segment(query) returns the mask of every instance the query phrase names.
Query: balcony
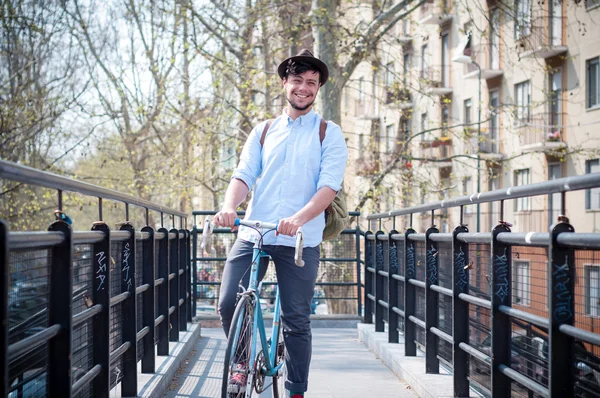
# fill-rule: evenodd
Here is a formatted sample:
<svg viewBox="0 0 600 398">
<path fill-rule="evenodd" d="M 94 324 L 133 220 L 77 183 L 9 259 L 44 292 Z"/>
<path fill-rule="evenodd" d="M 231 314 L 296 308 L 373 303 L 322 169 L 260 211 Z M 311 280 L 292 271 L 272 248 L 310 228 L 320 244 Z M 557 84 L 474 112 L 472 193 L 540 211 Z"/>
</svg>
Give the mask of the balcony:
<svg viewBox="0 0 600 398">
<path fill-rule="evenodd" d="M 450 86 L 449 66 L 445 65 L 435 67 L 429 66 L 422 69 L 420 74 L 421 82 L 425 87 L 425 93 L 432 95 L 443 96 L 451 94 L 453 90 Z"/>
<path fill-rule="evenodd" d="M 411 44 L 413 39 L 411 32 L 411 19 L 403 19 L 401 23 L 396 24 L 396 33 L 394 37 L 395 39 L 400 45 L 405 46 Z"/>
<path fill-rule="evenodd" d="M 500 53 L 498 45 L 491 45 L 488 43 L 483 43 L 476 46 L 472 46 L 464 50 L 464 56 L 470 56 L 474 62 L 466 64 L 465 67 L 463 78 L 468 79 L 474 79 L 478 78 L 479 71 L 476 63 L 481 67 L 481 79 L 487 80 L 502 76 L 504 72 L 500 67 L 499 56 L 500 58 Z"/>
<path fill-rule="evenodd" d="M 488 160 L 499 160 L 503 159 L 504 155 L 500 152 L 497 132 L 494 134 L 485 131 L 480 134 L 478 147 L 480 158 Z"/>
<path fill-rule="evenodd" d="M 426 0 L 421 6 L 419 12 L 419 24 L 441 25 L 453 19 L 450 13 L 449 0 Z"/>
<path fill-rule="evenodd" d="M 516 27 L 517 40 L 517 51 L 522 58 L 541 58 L 546 59 L 567 52 L 568 48 L 563 40 L 563 19 L 562 15 L 544 15 L 543 12 L 549 12 L 546 10 L 533 15 L 530 22 L 523 22 Z"/>
<path fill-rule="evenodd" d="M 452 167 L 452 140 L 451 136 L 443 136 L 441 137 L 437 137 L 433 139 L 426 139 L 420 142 L 422 149 L 422 154 L 424 158 L 429 159 L 426 161 L 431 167 L 444 168 Z"/>
<path fill-rule="evenodd" d="M 567 145 L 564 139 L 564 130 L 562 127 L 564 118 L 563 114 L 552 113 L 533 115 L 526 126 L 522 127 L 523 131 L 521 132 L 520 139 L 521 148 L 523 152 L 543 152 L 545 153 L 554 152 L 566 147 Z"/>
<path fill-rule="evenodd" d="M 387 89 L 386 94 L 385 103 L 389 108 L 398 109 L 408 109 L 412 108 L 413 104 L 412 94 L 409 89 L 395 83 Z"/>
</svg>

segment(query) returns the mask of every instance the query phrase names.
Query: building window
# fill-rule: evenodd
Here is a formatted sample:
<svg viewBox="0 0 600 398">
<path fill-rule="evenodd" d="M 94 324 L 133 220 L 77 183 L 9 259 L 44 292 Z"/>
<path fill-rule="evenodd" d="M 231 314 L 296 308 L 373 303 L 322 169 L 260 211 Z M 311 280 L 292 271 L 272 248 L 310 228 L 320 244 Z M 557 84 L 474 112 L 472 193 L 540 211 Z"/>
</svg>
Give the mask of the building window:
<svg viewBox="0 0 600 398">
<path fill-rule="evenodd" d="M 515 33 L 515 39 L 517 40 L 521 38 L 529 35 L 531 31 L 531 0 L 515 0 L 515 11 L 516 13 L 514 21 Z"/>
<path fill-rule="evenodd" d="M 400 140 L 404 143 L 406 143 L 409 139 L 411 135 L 411 119 L 408 117 L 404 116 L 401 118 L 400 125 L 400 135 L 401 133 Z"/>
<path fill-rule="evenodd" d="M 471 99 L 468 99 L 464 101 L 464 120 L 465 128 L 468 129 L 472 127 L 473 126 L 468 126 L 471 124 L 472 118 L 471 119 L 472 111 L 472 103 Z"/>
<path fill-rule="evenodd" d="M 358 99 L 361 106 L 364 104 L 364 77 L 360 77 L 359 80 L 359 97 Z"/>
<path fill-rule="evenodd" d="M 410 69 L 410 53 L 404 53 L 403 58 L 403 82 L 405 87 L 406 87 L 409 79 Z"/>
<path fill-rule="evenodd" d="M 515 85 L 515 92 L 516 114 L 517 125 L 521 125 L 530 121 L 530 114 L 531 92 L 530 81 L 526 81 Z"/>
<path fill-rule="evenodd" d="M 596 265 L 585 265 L 585 299 L 586 315 L 595 316 L 600 316 L 600 266 Z"/>
<path fill-rule="evenodd" d="M 395 133 L 394 126 L 395 125 L 391 124 L 386 126 L 386 135 L 385 139 L 386 143 L 386 147 L 385 149 L 386 153 L 390 154 L 394 152 L 395 141 Z"/>
<path fill-rule="evenodd" d="M 431 140 L 431 132 L 425 132 L 428 128 L 428 117 L 427 113 L 423 113 L 422 115 L 421 113 L 421 139 L 422 141 L 426 141 Z"/>
<path fill-rule="evenodd" d="M 521 186 L 530 184 L 530 170 L 528 169 L 515 170 L 514 186 Z M 530 210 L 530 197 L 524 197 L 516 199 L 515 208 L 516 211 L 526 211 Z"/>
<path fill-rule="evenodd" d="M 600 105 L 600 56 L 595 58 L 587 61 L 587 107 L 589 108 L 594 107 Z"/>
<path fill-rule="evenodd" d="M 530 265 L 529 261 L 518 260 L 514 260 L 513 265 L 513 303 L 524 306 L 530 306 Z"/>
<path fill-rule="evenodd" d="M 421 49 L 421 78 L 430 79 L 428 72 L 429 65 L 428 44 L 424 44 Z"/>
<path fill-rule="evenodd" d="M 586 0 L 585 2 L 587 10 L 588 9 L 593 8 L 599 6 L 600 6 L 600 0 Z"/>
<path fill-rule="evenodd" d="M 600 209 L 600 188 L 594 188 L 586 190 L 586 209 L 591 210 L 596 210 Z M 586 161 L 586 172 L 587 174 L 600 172 L 600 159 L 594 159 Z"/>
<path fill-rule="evenodd" d="M 445 137 L 449 136 L 449 129 L 448 131 L 449 123 L 449 107 L 445 106 L 442 109 L 441 116 L 442 128 L 442 132 L 441 137 Z"/>
<path fill-rule="evenodd" d="M 386 65 L 385 76 L 385 82 L 384 82 L 386 87 L 390 87 L 394 82 L 394 64 L 395 63 L 391 62 Z"/>
</svg>

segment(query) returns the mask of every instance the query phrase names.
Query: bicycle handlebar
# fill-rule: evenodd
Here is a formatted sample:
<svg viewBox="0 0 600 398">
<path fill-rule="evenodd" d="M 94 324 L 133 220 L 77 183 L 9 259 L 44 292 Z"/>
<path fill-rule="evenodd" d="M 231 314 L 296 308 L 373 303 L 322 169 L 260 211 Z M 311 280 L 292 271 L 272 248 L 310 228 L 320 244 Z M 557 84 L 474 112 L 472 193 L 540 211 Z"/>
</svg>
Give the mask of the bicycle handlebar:
<svg viewBox="0 0 600 398">
<path fill-rule="evenodd" d="M 305 263 L 302 258 L 303 252 L 303 235 L 302 228 L 299 228 L 296 233 L 294 261 L 298 267 L 304 267 Z M 238 226 L 242 225 L 258 229 L 264 229 L 277 230 L 278 224 L 269 223 L 258 221 L 244 220 L 236 218 L 233 225 Z M 204 229 L 203 230 L 201 247 L 206 248 L 206 247 L 210 248 L 213 225 L 208 216 L 205 220 Z"/>
<path fill-rule="evenodd" d="M 295 264 L 299 267 L 304 267 L 305 263 L 302 259 L 303 249 L 303 235 L 302 230 L 303 229 L 299 228 L 296 233 L 295 252 L 294 256 L 294 260 Z M 237 226 L 241 225 L 255 228 L 259 229 L 263 228 L 268 229 L 273 229 L 277 230 L 279 223 L 275 224 L 258 221 L 244 220 L 236 218 L 234 224 Z"/>
</svg>

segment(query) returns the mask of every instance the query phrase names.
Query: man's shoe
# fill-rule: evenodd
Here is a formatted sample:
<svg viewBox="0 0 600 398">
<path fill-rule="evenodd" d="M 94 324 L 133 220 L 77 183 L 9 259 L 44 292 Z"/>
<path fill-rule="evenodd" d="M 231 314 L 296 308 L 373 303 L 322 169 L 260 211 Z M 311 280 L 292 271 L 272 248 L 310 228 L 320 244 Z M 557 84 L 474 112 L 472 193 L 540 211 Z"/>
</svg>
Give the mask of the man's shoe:
<svg viewBox="0 0 600 398">
<path fill-rule="evenodd" d="M 245 364 L 236 364 L 233 368 L 233 374 L 230 378 L 228 383 L 228 387 L 227 389 L 228 393 L 232 393 L 237 394 L 246 392 L 247 370 Z"/>
<path fill-rule="evenodd" d="M 304 395 L 302 394 L 293 394 L 295 395 L 291 395 L 290 398 L 304 398 Z"/>
</svg>

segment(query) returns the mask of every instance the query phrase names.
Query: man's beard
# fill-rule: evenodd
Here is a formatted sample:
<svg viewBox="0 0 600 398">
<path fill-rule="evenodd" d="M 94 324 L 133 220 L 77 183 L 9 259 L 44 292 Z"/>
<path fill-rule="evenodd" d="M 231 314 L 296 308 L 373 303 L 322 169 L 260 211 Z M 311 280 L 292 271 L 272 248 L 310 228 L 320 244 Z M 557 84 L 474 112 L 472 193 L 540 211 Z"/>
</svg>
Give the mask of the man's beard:
<svg viewBox="0 0 600 398">
<path fill-rule="evenodd" d="M 306 110 L 313 105 L 314 101 L 314 98 L 310 103 L 303 107 L 298 106 L 291 98 L 291 95 L 287 98 L 288 102 L 293 109 L 301 111 L 305 111 Z"/>
</svg>

